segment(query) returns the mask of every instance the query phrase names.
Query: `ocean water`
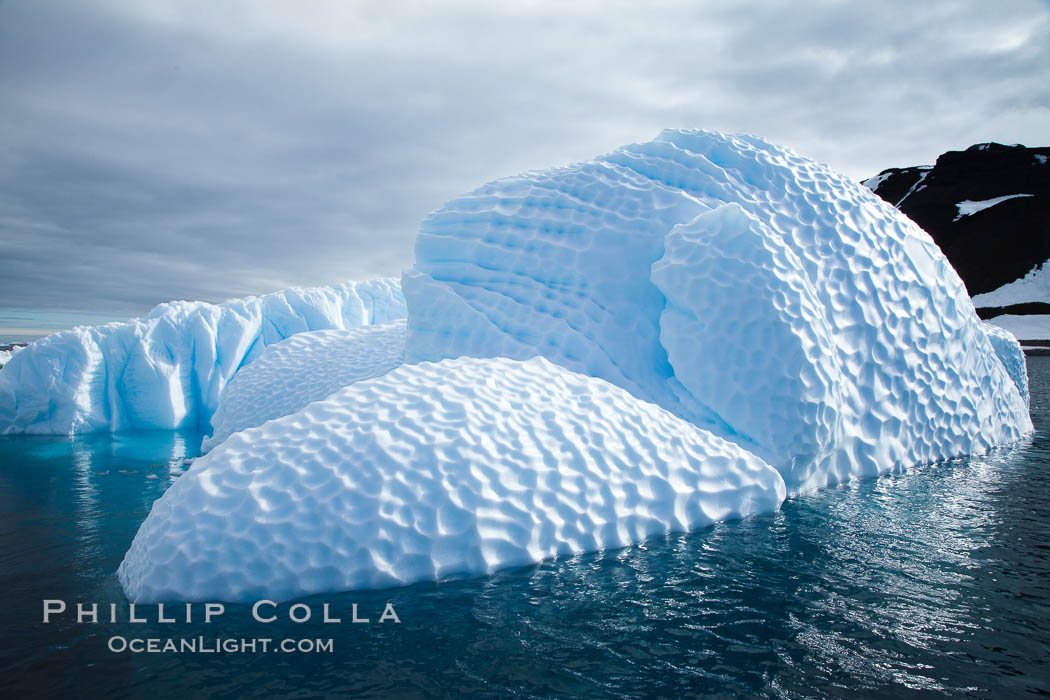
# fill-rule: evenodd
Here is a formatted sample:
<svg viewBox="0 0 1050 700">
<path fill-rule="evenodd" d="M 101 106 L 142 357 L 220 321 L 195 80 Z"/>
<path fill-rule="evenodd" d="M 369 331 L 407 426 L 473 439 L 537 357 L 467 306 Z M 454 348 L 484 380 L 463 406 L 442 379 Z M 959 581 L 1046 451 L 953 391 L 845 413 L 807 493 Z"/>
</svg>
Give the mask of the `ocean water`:
<svg viewBox="0 0 1050 700">
<path fill-rule="evenodd" d="M 277 606 L 278 620 L 266 625 L 253 620 L 248 606 L 228 606 L 221 617 L 204 625 L 202 605 L 192 607 L 194 622 L 158 623 L 156 606 L 141 606 L 149 622 L 132 624 L 113 572 L 150 507 L 196 453 L 199 435 L 152 433 L 75 438 L 0 438 L 0 689 L 3 697 L 301 697 L 570 696 L 601 697 L 1024 697 L 1050 694 L 1050 358 L 1029 358 L 1036 436 L 1023 444 L 980 456 L 919 467 L 878 479 L 851 483 L 789 501 L 780 512 L 609 552 L 561 559 L 492 576 L 389 590 L 316 596 L 299 601 L 311 607 L 312 620 L 299 624 L 288 620 L 289 605 Z M 181 638 L 242 639 L 331 640 L 333 652 L 114 653 L 107 648 L 113 639 Z M 122 621 L 78 624 L 69 613 L 42 624 L 42 599 L 99 603 L 103 619 L 113 602 Z M 389 602 L 401 623 L 377 621 Z M 321 623 L 324 604 L 342 624 Z M 350 623 L 354 603 L 370 623 Z"/>
</svg>

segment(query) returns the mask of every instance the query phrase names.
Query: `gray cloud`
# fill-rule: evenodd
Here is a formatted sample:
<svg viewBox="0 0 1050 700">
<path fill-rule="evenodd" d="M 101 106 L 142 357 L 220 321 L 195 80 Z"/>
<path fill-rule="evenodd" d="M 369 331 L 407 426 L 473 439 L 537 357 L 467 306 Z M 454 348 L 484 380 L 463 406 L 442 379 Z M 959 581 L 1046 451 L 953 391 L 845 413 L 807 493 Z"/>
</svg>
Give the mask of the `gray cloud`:
<svg viewBox="0 0 1050 700">
<path fill-rule="evenodd" d="M 221 298 L 398 272 L 409 264 L 418 220 L 445 200 L 497 176 L 580 160 L 654 135 L 665 126 L 687 126 L 756 133 L 834 166 L 859 180 L 887 167 L 931 162 L 940 152 L 985 140 L 1050 144 L 1050 11 L 1046 2 L 789 2 L 521 3 L 441 3 L 394 10 L 380 2 L 240 2 L 11 0 L 0 5 L 0 97 L 5 125 L 0 137 L 0 261 L 4 282 L 0 306 L 139 313 L 168 298 Z"/>
</svg>

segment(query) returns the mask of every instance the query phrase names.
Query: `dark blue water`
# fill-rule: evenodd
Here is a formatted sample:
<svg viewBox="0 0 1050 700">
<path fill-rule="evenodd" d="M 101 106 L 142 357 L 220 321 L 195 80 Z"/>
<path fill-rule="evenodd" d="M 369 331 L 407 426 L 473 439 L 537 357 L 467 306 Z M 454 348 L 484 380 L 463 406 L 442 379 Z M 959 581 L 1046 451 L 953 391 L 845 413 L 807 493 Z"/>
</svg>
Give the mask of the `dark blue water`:
<svg viewBox="0 0 1050 700">
<path fill-rule="evenodd" d="M 212 624 L 78 624 L 68 615 L 42 625 L 42 598 L 120 604 L 122 620 L 128 615 L 113 573 L 149 508 L 195 453 L 197 437 L 165 433 L 71 439 L 9 438 L 0 440 L 0 687 L 3 697 L 114 696 L 118 697 L 389 696 L 638 696 L 1029 697 L 1050 694 L 1050 358 L 1029 358 L 1037 434 L 1030 442 L 992 454 L 922 467 L 879 479 L 849 484 L 786 503 L 780 512 L 609 553 L 564 559 L 484 578 L 366 593 L 311 597 L 314 619 L 304 625 L 283 620 L 265 625 L 252 620 L 248 608 L 232 606 Z M 114 653 L 107 650 L 109 638 L 196 637 L 332 639 L 333 653 Z M 386 602 L 393 604 L 402 624 L 376 622 Z M 344 624 L 320 623 L 323 602 Z M 353 602 L 370 624 L 349 624 Z"/>
</svg>

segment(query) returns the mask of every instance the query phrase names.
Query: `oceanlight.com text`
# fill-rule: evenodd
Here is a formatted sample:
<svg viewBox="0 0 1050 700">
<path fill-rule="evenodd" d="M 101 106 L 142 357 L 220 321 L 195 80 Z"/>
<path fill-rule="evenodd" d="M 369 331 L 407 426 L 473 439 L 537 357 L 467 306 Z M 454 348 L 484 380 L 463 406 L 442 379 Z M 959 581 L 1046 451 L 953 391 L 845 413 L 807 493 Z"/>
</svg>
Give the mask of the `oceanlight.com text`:
<svg viewBox="0 0 1050 700">
<path fill-rule="evenodd" d="M 108 638 L 107 647 L 113 653 L 223 653 L 231 654 L 240 653 L 332 653 L 334 649 L 333 639 L 312 639 L 234 638 L 211 638 L 202 636 L 183 638 L 128 638 L 118 635 Z"/>
</svg>

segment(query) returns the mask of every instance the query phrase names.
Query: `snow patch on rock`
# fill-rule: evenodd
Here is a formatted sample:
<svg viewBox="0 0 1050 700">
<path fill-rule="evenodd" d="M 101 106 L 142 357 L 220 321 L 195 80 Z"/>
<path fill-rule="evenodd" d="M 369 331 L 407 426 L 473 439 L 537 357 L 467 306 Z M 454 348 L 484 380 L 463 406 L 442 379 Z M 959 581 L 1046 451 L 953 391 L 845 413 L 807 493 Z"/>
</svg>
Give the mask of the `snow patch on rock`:
<svg viewBox="0 0 1050 700">
<path fill-rule="evenodd" d="M 1034 302 L 1050 303 L 1050 268 L 1047 264 L 1048 261 L 1036 266 L 1023 277 L 993 291 L 977 295 L 972 298 L 973 304 L 977 307 L 1002 307 L 1018 304 Z"/>
<path fill-rule="evenodd" d="M 1008 200 L 1025 197 L 1032 197 L 1032 194 L 1013 194 L 990 199 L 977 201 L 965 200 L 956 204 L 958 213 L 953 220 L 957 221 L 965 216 L 970 216 Z"/>
<path fill-rule="evenodd" d="M 862 181 L 862 184 L 873 192 L 877 191 L 880 185 L 886 180 L 895 174 L 891 171 L 887 171 Z"/>
</svg>

